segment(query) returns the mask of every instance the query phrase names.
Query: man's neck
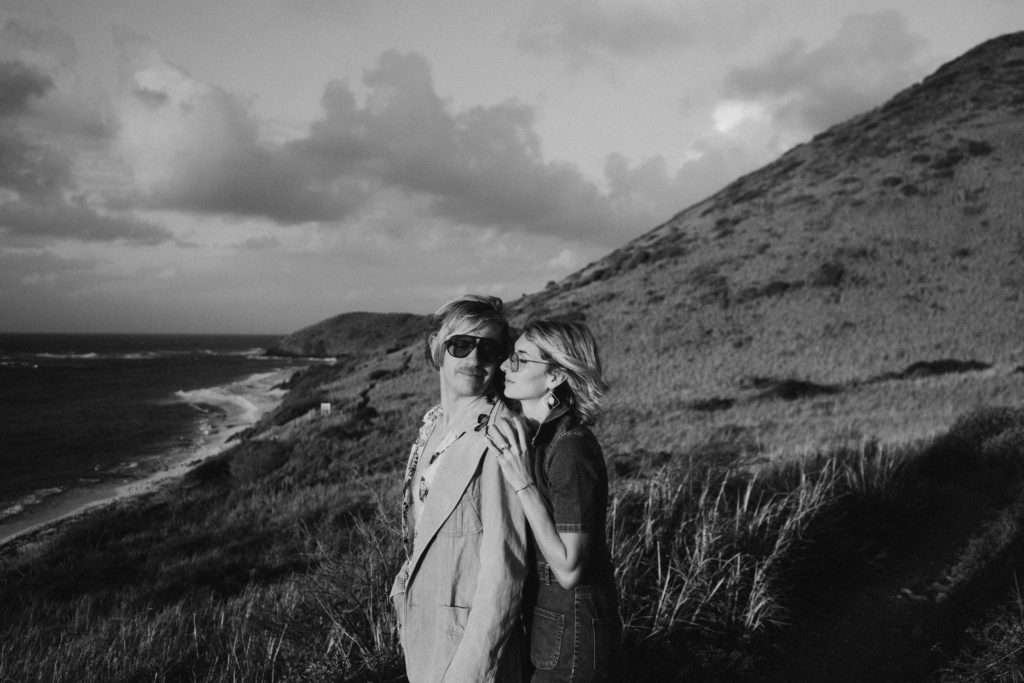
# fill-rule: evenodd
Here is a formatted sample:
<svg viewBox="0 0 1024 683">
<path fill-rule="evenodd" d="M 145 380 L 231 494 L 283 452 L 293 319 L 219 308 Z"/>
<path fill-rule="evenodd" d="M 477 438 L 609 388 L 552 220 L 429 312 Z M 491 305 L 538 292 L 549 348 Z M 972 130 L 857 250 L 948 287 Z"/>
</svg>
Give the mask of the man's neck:
<svg viewBox="0 0 1024 683">
<path fill-rule="evenodd" d="M 449 428 L 469 410 L 472 405 L 481 401 L 484 396 L 446 396 L 442 390 L 442 398 L 441 403 L 443 412 L 442 423 L 445 429 Z"/>
</svg>

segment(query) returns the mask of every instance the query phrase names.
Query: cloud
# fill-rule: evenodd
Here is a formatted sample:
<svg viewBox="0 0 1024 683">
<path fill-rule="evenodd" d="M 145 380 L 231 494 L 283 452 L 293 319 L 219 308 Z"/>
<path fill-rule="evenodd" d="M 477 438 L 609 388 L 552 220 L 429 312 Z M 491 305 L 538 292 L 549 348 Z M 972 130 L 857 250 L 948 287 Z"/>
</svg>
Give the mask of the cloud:
<svg viewBox="0 0 1024 683">
<path fill-rule="evenodd" d="M 578 67 L 613 56 L 645 56 L 667 47 L 674 47 L 693 39 L 685 17 L 677 5 L 660 8 L 637 2 L 628 3 L 588 0 L 552 0 L 539 3 L 520 35 L 518 42 L 521 49 L 541 55 L 561 54 L 567 57 L 572 65 Z"/>
<path fill-rule="evenodd" d="M 109 139 L 110 129 L 101 123 L 90 106 L 75 99 L 62 68 L 72 63 L 76 53 L 64 34 L 51 30 L 34 30 L 8 21 L 0 31 L 4 40 L 3 57 L 13 57 L 0 63 L 0 162 L 0 234 L 6 242 L 39 244 L 54 240 L 77 240 L 85 242 L 114 241 L 150 245 L 175 239 L 171 232 L 154 224 L 102 210 L 81 191 L 75 160 L 94 149 L 96 141 Z"/>
<path fill-rule="evenodd" d="M 36 69 L 18 61 L 0 62 L 0 117 L 9 117 L 24 114 L 28 112 L 32 102 L 40 98 L 53 87 L 53 80 Z"/>
<path fill-rule="evenodd" d="M 174 235 L 169 230 L 149 222 L 128 218 L 101 214 L 93 208 L 80 203 L 59 202 L 44 204 L 15 200 L 0 204 L 0 233 L 37 238 L 74 239 L 84 241 L 109 241 L 120 240 L 135 244 L 151 245 L 174 240 Z"/>
<path fill-rule="evenodd" d="M 367 93 L 361 104 L 352 88 L 338 81 L 327 84 L 322 100 L 323 116 L 301 137 L 276 146 L 261 139 L 257 123 L 242 102 L 221 88 L 198 82 L 180 69 L 164 62 L 137 37 L 121 37 L 127 53 L 135 52 L 130 84 L 120 108 L 120 147 L 138 183 L 137 195 L 122 197 L 120 205 L 203 213 L 263 216 L 284 224 L 353 220 L 375 211 L 379 202 L 400 199 L 425 207 L 430 214 L 460 224 L 614 242 L 655 220 L 647 201 L 608 195 L 571 164 L 544 161 L 532 109 L 514 100 L 456 111 L 435 91 L 429 63 L 420 55 L 386 51 L 362 79 Z"/>
<path fill-rule="evenodd" d="M 925 67 L 916 60 L 926 44 L 923 39 L 908 33 L 908 21 L 896 11 L 888 10 L 873 14 L 854 14 L 846 17 L 833 39 L 812 50 L 801 40 L 793 41 L 785 48 L 754 67 L 734 69 L 726 78 L 726 95 L 736 100 L 756 102 L 769 110 L 777 125 L 810 133 L 819 131 L 880 104 L 921 75 Z"/>
<path fill-rule="evenodd" d="M 35 26 L 15 19 L 9 19 L 0 28 L 0 60 L 23 60 L 44 71 L 66 70 L 72 67 L 78 60 L 78 50 L 72 37 L 56 28 Z M 27 7 L 20 8 L 19 12 L 30 14 L 36 11 L 47 12 L 36 3 L 29 3 Z"/>
<path fill-rule="evenodd" d="M 388 52 L 381 56 L 378 66 L 366 74 L 363 82 L 371 91 L 364 106 L 360 107 L 351 88 L 335 82 L 328 88 L 324 98 L 325 118 L 312 126 L 309 138 L 295 145 L 318 158 L 326 171 L 400 190 L 426 199 L 433 214 L 456 222 L 513 231 L 619 241 L 623 232 L 634 233 L 637 224 L 648 226 L 653 219 L 644 202 L 605 193 L 571 164 L 545 161 L 535 129 L 534 111 L 522 103 L 510 101 L 453 112 L 435 91 L 427 61 L 419 55 Z"/>
<path fill-rule="evenodd" d="M 119 206 L 218 214 L 261 215 L 283 224 L 333 218 L 345 214 L 345 204 L 333 193 L 315 191 L 314 180 L 287 148 L 262 143 L 258 125 L 244 102 L 222 88 L 196 80 L 181 68 L 166 62 L 148 39 L 123 29 L 116 32 L 116 42 L 121 50 L 122 94 L 114 106 L 119 123 L 117 150 L 130 167 L 136 184 L 132 191 L 111 199 Z"/>
<path fill-rule="evenodd" d="M 141 211 L 243 218 L 265 218 L 284 226 L 314 223 L 348 229 L 378 214 L 393 211 L 407 222 L 390 221 L 387 228 L 397 234 L 414 231 L 427 219 L 441 225 L 616 244 L 670 214 L 677 207 L 660 205 L 666 196 L 662 185 L 643 186 L 650 173 L 637 174 L 626 184 L 622 163 L 615 178 L 588 178 L 575 165 L 544 159 L 533 108 L 515 100 L 457 109 L 436 91 L 429 62 L 420 54 L 386 51 L 363 77 L 359 92 L 341 81 L 326 84 L 320 117 L 300 136 L 284 142 L 270 142 L 248 101 L 217 85 L 203 82 L 165 59 L 149 38 L 122 28 L 114 31 L 120 87 L 109 101 L 88 100 L 62 68 L 76 54 L 54 34 L 18 30 L 20 55 L 32 54 L 33 63 L 9 61 L 0 70 L 0 110 L 17 123 L 0 132 L 0 229 L 8 238 L 114 240 L 140 245 L 176 240 L 171 230 L 133 216 Z M 52 44 L 63 48 L 59 58 L 44 58 Z"/>
</svg>

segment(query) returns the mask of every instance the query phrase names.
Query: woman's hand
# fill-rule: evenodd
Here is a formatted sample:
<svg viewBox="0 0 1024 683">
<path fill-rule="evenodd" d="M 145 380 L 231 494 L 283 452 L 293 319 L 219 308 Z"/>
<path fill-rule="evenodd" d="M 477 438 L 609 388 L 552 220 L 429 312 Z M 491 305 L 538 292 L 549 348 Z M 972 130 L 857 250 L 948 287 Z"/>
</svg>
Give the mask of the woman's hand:
<svg viewBox="0 0 1024 683">
<path fill-rule="evenodd" d="M 531 466 L 532 466 L 532 451 L 525 421 L 521 418 L 502 418 L 491 423 L 484 435 L 496 451 L 498 462 L 509 485 L 517 492 L 534 485 Z"/>
</svg>

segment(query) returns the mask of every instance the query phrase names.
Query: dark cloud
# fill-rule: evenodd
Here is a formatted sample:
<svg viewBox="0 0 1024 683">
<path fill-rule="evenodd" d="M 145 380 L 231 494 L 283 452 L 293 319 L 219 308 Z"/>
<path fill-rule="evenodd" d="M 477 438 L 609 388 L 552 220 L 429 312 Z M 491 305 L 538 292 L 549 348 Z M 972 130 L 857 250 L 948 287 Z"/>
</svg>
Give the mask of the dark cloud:
<svg viewBox="0 0 1024 683">
<path fill-rule="evenodd" d="M 89 241 L 121 240 L 137 244 L 153 244 L 175 239 L 171 233 L 151 223 L 101 214 L 83 203 L 69 203 L 66 198 L 77 186 L 67 148 L 59 143 L 60 135 L 75 128 L 62 125 L 65 120 L 60 115 L 48 117 L 45 112 L 34 112 L 29 116 L 32 101 L 53 89 L 53 81 L 49 76 L 17 62 L 0 63 L 0 114 L 8 116 L 5 128 L 0 134 L 0 190 L 6 191 L 7 198 L 0 206 L 0 235 L 40 243 L 56 238 Z"/>
<path fill-rule="evenodd" d="M 49 76 L 19 61 L 0 62 L 0 117 L 7 117 L 27 113 L 33 100 L 40 98 L 53 87 L 53 81 Z"/>
<path fill-rule="evenodd" d="M 427 198 L 437 214 L 458 222 L 542 233 L 606 238 L 639 217 L 627 207 L 617 207 L 572 165 L 544 162 L 540 142 L 535 132 L 533 110 L 513 101 L 453 113 L 435 92 L 428 65 L 420 55 L 390 52 L 383 54 L 378 67 L 365 75 L 364 83 L 372 90 L 364 107 L 359 108 L 350 90 L 334 83 L 325 97 L 325 119 L 311 128 L 311 135 L 302 146 L 336 162 L 327 171 L 373 178 L 384 185 Z"/>
<path fill-rule="evenodd" d="M 100 214 L 94 209 L 83 204 L 56 202 L 41 204 L 19 201 L 8 201 L 0 206 L 0 232 L 47 241 L 51 239 L 71 239 L 83 241 L 114 241 L 118 240 L 137 245 L 151 245 L 175 240 L 174 235 L 163 227 L 146 221 Z"/>
<path fill-rule="evenodd" d="M 58 197 L 63 189 L 72 183 L 70 165 L 68 160 L 51 147 L 29 142 L 16 131 L 0 134 L 0 188 L 11 191 L 19 195 L 40 200 L 46 197 Z"/>
<path fill-rule="evenodd" d="M 396 192 L 430 209 L 435 217 L 486 227 L 620 242 L 623 232 L 650 225 L 654 217 L 640 204 L 606 194 L 571 165 L 544 161 L 532 109 L 513 101 L 455 111 L 436 93 L 428 63 L 422 56 L 388 51 L 362 80 L 369 92 L 361 104 L 350 87 L 334 81 L 324 89 L 322 118 L 311 125 L 307 136 L 275 147 L 260 141 L 256 126 L 242 104 L 221 89 L 209 87 L 183 101 L 179 95 L 148 84 L 143 116 L 174 116 L 199 139 L 210 129 L 219 133 L 201 146 L 190 140 L 160 163 L 172 171 L 154 183 L 139 200 L 147 207 L 268 217 L 282 224 L 345 219 L 375 208 L 385 195 Z"/>
<path fill-rule="evenodd" d="M 0 118 L 9 118 L 5 123 L 8 135 L 12 126 L 31 124 L 33 138 L 44 137 L 49 134 L 109 140 L 114 130 L 108 112 L 101 111 L 100 94 L 93 89 L 86 89 L 90 99 L 83 98 L 81 93 L 74 94 L 64 91 L 56 84 L 62 79 L 66 84 L 74 81 L 73 71 L 78 55 L 73 38 L 55 28 L 39 29 L 13 21 L 9 21 L 0 28 Z"/>
<path fill-rule="evenodd" d="M 796 41 L 755 67 L 734 70 L 727 76 L 727 96 L 767 102 L 780 122 L 817 131 L 878 105 L 920 76 L 925 67 L 915 60 L 925 45 L 925 40 L 908 33 L 908 22 L 900 13 L 891 10 L 872 14 L 857 14 L 846 17 L 835 37 L 819 47 L 810 50 L 802 41 Z"/>
<path fill-rule="evenodd" d="M 109 138 L 110 128 L 102 123 L 89 109 L 58 91 L 54 75 L 16 59 L 0 62 L 0 154 L 0 234 L 6 243 L 41 244 L 56 238 L 89 241 L 118 240 L 138 244 L 152 244 L 175 239 L 171 233 L 151 223 L 102 214 L 82 201 L 71 202 L 66 198 L 78 190 L 73 161 L 74 156 L 89 147 L 96 140 Z M 0 31 L 3 47 L 0 54 L 11 55 L 20 50 L 30 51 L 52 71 L 73 62 L 76 55 L 73 44 L 63 33 L 45 30 L 37 31 L 9 21 Z"/>
</svg>

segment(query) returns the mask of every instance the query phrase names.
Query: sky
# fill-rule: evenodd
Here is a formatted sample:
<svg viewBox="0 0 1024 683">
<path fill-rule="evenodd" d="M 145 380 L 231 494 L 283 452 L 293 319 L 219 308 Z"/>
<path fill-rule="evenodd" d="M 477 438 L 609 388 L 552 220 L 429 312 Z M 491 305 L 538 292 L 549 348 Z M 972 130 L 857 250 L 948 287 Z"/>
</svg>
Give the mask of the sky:
<svg viewBox="0 0 1024 683">
<path fill-rule="evenodd" d="M 873 108 L 988 38 L 1024 29 L 1023 0 L 519 0 L 0 0 L 0 332 L 287 333 L 349 310 L 428 313 L 459 293 L 482 292 L 512 300 L 560 280 L 836 123 Z"/>
</svg>

